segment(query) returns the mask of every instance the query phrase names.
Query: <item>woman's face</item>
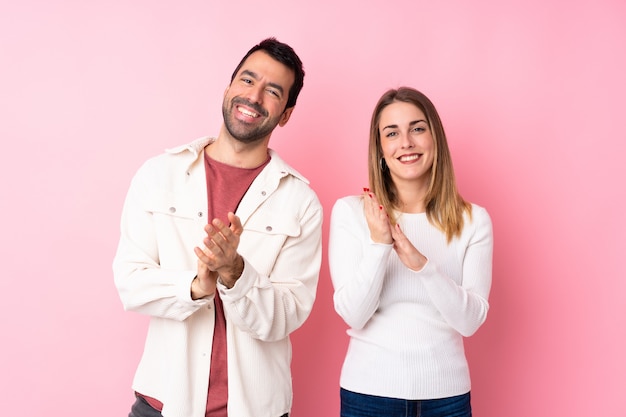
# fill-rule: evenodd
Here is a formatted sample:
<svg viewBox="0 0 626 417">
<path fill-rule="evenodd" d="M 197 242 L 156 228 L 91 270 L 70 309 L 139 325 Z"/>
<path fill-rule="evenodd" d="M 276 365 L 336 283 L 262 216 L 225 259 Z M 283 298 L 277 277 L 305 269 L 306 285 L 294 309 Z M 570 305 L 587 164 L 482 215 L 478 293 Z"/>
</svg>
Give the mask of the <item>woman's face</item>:
<svg viewBox="0 0 626 417">
<path fill-rule="evenodd" d="M 429 175 L 434 159 L 435 147 L 429 125 L 423 112 L 413 104 L 404 102 L 394 102 L 382 110 L 378 126 L 383 156 L 388 167 L 394 183 L 403 182 L 419 182 L 425 184 L 431 179 Z"/>
</svg>

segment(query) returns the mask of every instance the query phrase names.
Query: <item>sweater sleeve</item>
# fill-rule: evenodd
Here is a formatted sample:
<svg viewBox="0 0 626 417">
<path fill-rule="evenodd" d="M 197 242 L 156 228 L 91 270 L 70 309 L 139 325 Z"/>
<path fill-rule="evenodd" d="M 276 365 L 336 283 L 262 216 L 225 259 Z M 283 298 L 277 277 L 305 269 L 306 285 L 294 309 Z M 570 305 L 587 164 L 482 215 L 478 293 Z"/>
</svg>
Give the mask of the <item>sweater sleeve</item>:
<svg viewBox="0 0 626 417">
<path fill-rule="evenodd" d="M 465 337 L 470 336 L 476 332 L 486 319 L 489 307 L 488 300 L 492 278 L 492 260 L 493 244 L 492 223 L 486 210 L 478 206 L 474 206 L 471 223 L 465 226 L 464 233 L 469 233 L 469 243 L 465 250 L 462 267 L 462 281 L 460 285 L 453 280 L 443 274 L 438 266 L 429 261 L 421 271 L 414 273 L 421 277 L 434 304 L 448 324 Z"/>
<path fill-rule="evenodd" d="M 392 245 L 374 243 L 370 238 L 369 231 L 363 212 L 360 197 L 355 196 L 337 200 L 331 214 L 329 244 L 329 264 L 331 277 L 334 288 L 334 306 L 336 311 L 351 328 L 356 329 L 363 328 L 378 308 L 388 258 L 392 250 Z"/>
</svg>

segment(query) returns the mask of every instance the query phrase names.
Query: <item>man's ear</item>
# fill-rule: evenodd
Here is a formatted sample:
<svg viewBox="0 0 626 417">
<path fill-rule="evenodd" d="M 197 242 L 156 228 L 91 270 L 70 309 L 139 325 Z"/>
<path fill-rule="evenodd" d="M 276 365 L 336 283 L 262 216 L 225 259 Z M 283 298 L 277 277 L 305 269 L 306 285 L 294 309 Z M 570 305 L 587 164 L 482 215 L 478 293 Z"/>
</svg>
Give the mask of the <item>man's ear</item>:
<svg viewBox="0 0 626 417">
<path fill-rule="evenodd" d="M 294 107 L 286 108 L 281 117 L 279 121 L 279 126 L 282 127 L 287 123 L 290 117 L 292 112 L 294 109 Z"/>
</svg>

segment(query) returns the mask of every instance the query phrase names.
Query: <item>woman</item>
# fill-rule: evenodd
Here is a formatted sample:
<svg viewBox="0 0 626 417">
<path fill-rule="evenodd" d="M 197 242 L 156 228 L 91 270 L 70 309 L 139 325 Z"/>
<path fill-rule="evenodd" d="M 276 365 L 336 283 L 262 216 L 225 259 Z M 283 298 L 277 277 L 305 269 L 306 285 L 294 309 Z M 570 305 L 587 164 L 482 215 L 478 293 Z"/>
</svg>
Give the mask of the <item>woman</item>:
<svg viewBox="0 0 626 417">
<path fill-rule="evenodd" d="M 451 159 L 443 127 L 435 107 L 425 95 L 411 88 L 404 87 L 384 93 L 378 102 L 371 118 L 368 165 L 370 188 L 365 188 L 362 195 L 338 199 L 332 210 L 329 243 L 329 265 L 334 288 L 334 308 L 349 326 L 350 343 L 341 374 L 341 416 L 417 416 L 426 417 L 471 416 L 469 371 L 463 348 L 463 338 L 472 335 L 486 319 L 492 267 L 492 229 L 490 217 L 484 208 L 466 202 L 457 191 Z"/>
</svg>

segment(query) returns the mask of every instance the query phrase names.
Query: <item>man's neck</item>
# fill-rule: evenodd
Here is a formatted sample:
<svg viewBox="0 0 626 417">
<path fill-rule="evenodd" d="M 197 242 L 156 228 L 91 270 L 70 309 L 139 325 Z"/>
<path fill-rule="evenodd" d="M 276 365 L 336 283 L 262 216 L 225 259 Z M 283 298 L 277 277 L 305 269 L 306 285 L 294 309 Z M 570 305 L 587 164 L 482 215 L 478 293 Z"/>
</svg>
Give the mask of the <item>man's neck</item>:
<svg viewBox="0 0 626 417">
<path fill-rule="evenodd" d="M 223 126 L 217 139 L 205 148 L 207 155 L 212 159 L 225 164 L 241 168 L 255 168 L 267 161 L 269 137 L 253 143 L 245 143 L 234 139 L 226 130 Z"/>
</svg>

